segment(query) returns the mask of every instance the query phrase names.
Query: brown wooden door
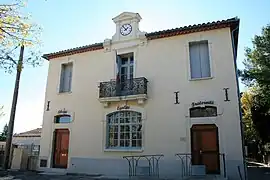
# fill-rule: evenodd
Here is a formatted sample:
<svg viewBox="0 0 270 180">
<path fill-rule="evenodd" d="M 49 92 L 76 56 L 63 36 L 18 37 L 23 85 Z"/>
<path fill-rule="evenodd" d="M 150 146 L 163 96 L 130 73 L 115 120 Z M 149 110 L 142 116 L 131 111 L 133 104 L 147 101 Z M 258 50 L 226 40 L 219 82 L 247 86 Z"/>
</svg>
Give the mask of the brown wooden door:
<svg viewBox="0 0 270 180">
<path fill-rule="evenodd" d="M 69 139 L 69 130 L 67 129 L 58 129 L 54 131 L 56 132 L 55 133 L 54 138 L 55 136 L 54 143 L 54 154 L 53 163 L 53 167 L 58 168 L 67 168 L 68 161 L 68 157 Z"/>
<path fill-rule="evenodd" d="M 191 139 L 192 159 L 192 164 L 197 165 L 205 165 L 206 167 L 206 173 L 210 173 L 219 174 L 220 172 L 220 163 L 219 154 L 218 133 L 218 128 L 214 125 L 193 125 L 191 129 Z"/>
</svg>

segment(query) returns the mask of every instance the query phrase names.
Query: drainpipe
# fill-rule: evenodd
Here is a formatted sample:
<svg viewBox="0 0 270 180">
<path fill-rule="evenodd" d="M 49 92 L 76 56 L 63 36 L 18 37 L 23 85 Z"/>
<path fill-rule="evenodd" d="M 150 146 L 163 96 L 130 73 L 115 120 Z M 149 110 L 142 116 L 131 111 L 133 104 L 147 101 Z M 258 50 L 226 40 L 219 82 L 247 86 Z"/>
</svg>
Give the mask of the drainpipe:
<svg viewBox="0 0 270 180">
<path fill-rule="evenodd" d="M 237 88 L 238 102 L 239 108 L 240 124 L 241 133 L 242 145 L 243 160 L 244 168 L 244 180 L 247 180 L 247 169 L 245 159 L 245 153 L 244 140 L 243 127 L 242 118 L 241 103 L 239 83 L 238 76 L 237 62 L 237 58 L 234 38 L 234 34 L 239 28 L 239 24 L 236 28 L 231 31 L 232 46 L 233 52 L 234 61 L 236 77 Z"/>
</svg>

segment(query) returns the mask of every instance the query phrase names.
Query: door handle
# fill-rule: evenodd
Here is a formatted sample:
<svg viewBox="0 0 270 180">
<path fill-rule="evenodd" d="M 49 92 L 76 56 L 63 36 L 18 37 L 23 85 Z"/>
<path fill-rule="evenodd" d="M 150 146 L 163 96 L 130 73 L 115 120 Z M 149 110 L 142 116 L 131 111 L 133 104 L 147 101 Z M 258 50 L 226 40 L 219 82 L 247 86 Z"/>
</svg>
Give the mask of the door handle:
<svg viewBox="0 0 270 180">
<path fill-rule="evenodd" d="M 198 152 L 201 154 L 204 152 L 201 150 Z"/>
</svg>

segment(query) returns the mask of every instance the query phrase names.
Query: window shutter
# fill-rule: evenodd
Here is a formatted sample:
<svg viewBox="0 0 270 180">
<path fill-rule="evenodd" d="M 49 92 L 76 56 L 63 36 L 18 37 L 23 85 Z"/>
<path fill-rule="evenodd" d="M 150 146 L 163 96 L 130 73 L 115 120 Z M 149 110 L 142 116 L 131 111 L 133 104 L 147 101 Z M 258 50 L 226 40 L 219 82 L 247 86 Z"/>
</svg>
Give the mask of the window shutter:
<svg viewBox="0 0 270 180">
<path fill-rule="evenodd" d="M 68 91 L 71 91 L 72 77 L 73 64 L 69 64 L 69 68 L 67 69 L 69 69 L 68 76 Z"/>
<path fill-rule="evenodd" d="M 64 90 L 64 84 L 65 70 L 65 65 L 62 65 L 61 68 L 60 82 L 59 92 L 63 92 Z"/>
<path fill-rule="evenodd" d="M 200 78 L 201 78 L 201 69 L 200 52 L 200 48 L 199 44 L 195 43 L 191 43 L 189 46 L 190 61 L 190 65 L 191 79 Z"/>
<path fill-rule="evenodd" d="M 201 69 L 202 77 L 210 77 L 211 75 L 210 70 L 210 66 L 209 53 L 208 42 L 202 42 L 204 43 L 200 43 L 200 53 L 201 65 Z"/>
<path fill-rule="evenodd" d="M 68 65 L 65 65 L 64 81 L 64 92 L 67 92 L 68 90 L 68 83 L 69 79 L 68 81 L 69 70 Z"/>
</svg>

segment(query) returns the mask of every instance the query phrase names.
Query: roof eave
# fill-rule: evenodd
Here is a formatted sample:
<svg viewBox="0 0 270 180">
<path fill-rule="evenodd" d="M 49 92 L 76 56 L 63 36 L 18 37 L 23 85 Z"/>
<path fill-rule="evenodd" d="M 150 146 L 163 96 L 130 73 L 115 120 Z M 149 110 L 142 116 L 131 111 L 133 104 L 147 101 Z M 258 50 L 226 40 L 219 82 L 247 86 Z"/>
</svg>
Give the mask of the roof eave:
<svg viewBox="0 0 270 180">
<path fill-rule="evenodd" d="M 160 31 L 148 33 L 146 33 L 146 37 L 149 41 L 150 40 L 169 37 L 174 36 L 186 34 L 197 32 L 206 31 L 223 28 L 232 28 L 238 26 L 239 26 L 240 21 L 237 17 L 229 19 L 220 21 L 198 24 L 190 26 L 186 26 L 178 28 Z M 65 50 L 47 54 L 42 55 L 42 58 L 48 60 L 60 57 L 72 55 L 74 54 L 103 49 L 103 43 L 95 43 L 97 44 L 93 44 Z"/>
</svg>

